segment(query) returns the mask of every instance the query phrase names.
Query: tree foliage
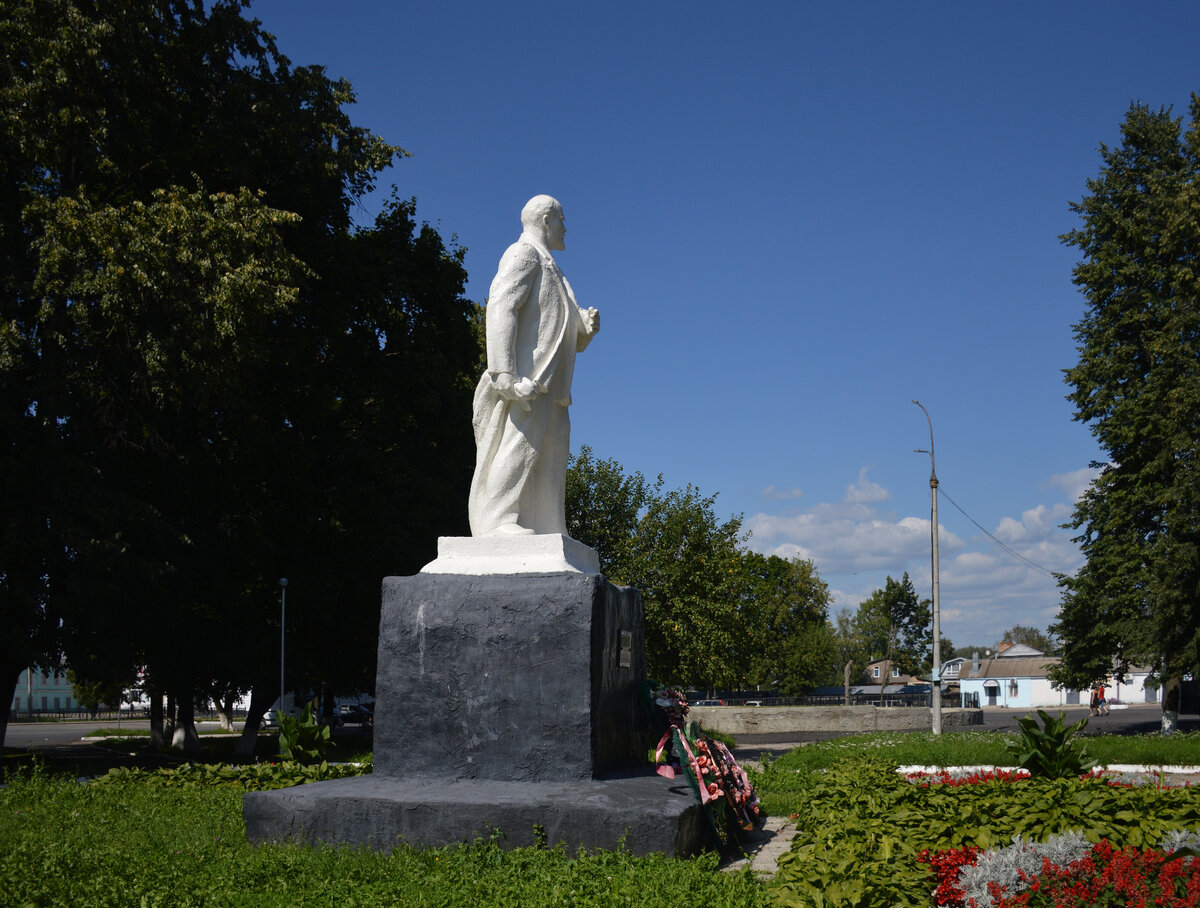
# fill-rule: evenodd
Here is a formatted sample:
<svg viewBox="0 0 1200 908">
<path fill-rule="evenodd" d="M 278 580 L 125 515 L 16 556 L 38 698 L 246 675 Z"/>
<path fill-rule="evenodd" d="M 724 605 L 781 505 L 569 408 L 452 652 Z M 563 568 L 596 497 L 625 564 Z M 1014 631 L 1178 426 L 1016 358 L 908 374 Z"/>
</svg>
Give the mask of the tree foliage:
<svg viewBox="0 0 1200 908">
<path fill-rule="evenodd" d="M 786 560 L 747 551 L 739 517 L 720 521 L 715 512 L 715 496 L 706 496 L 692 486 L 665 492 L 662 476 L 649 483 L 641 473 L 627 474 L 615 460 L 598 460 L 586 445 L 571 459 L 567 476 L 567 524 L 570 535 L 599 551 L 601 568 L 611 581 L 640 589 L 644 601 L 647 657 L 650 673 L 664 681 L 710 688 L 768 684 L 798 691 L 814 683 L 826 658 L 823 630 L 829 594 L 811 562 Z"/>
<path fill-rule="evenodd" d="M 1060 579 L 1063 598 L 1059 620 L 1051 630 L 1064 641 L 1063 661 L 1054 674 L 1059 683 L 1081 689 L 1132 664 L 1148 665 L 1165 678 L 1177 677 L 1200 666 L 1200 258 L 1200 98 L 1193 94 L 1188 130 L 1167 110 L 1132 104 L 1122 125 L 1120 146 L 1100 148 L 1102 165 L 1099 176 L 1087 182 L 1088 194 L 1072 207 L 1082 224 L 1062 238 L 1084 256 L 1074 269 L 1074 281 L 1086 298 L 1085 316 L 1074 326 L 1079 359 L 1066 373 L 1077 421 L 1087 423 L 1107 457 L 1095 482 L 1078 503 L 1071 523 L 1087 561 L 1075 576 Z"/>
<path fill-rule="evenodd" d="M 875 591 L 860 604 L 852 622 L 853 629 L 870 660 L 887 659 L 904 674 L 915 674 L 929 670 L 932 663 L 932 600 L 920 599 L 906 571 L 899 582 L 888 575 L 884 587 Z"/>
<path fill-rule="evenodd" d="M 360 689 L 372 683 L 380 576 L 413 571 L 432 557 L 435 535 L 462 532 L 472 453 L 468 418 L 471 382 L 479 354 L 476 307 L 464 299 L 463 253 L 415 220 L 415 202 L 392 197 L 372 225 L 356 226 L 350 216 L 383 169 L 404 152 L 351 121 L 352 87 L 315 66 L 292 66 L 239 0 L 139 0 L 105 5 L 73 0 L 0 0 L 0 400 L 2 511 L 0 544 L 0 682 L 62 651 L 81 676 L 99 681 L 127 677 L 133 666 L 145 666 L 149 685 L 189 705 L 200 692 L 264 687 L 277 680 L 280 576 L 289 576 L 289 685 L 303 690 L 323 681 Z"/>
<path fill-rule="evenodd" d="M 827 620 L 831 597 L 826 583 L 821 580 L 812 561 L 796 558 L 789 560 L 774 555 L 764 556 L 755 552 L 745 552 L 741 568 L 745 582 L 743 629 L 753 642 L 749 682 L 774 688 L 786 695 L 802 694 L 823 683 L 837 668 L 837 652 L 833 632 Z"/>
<path fill-rule="evenodd" d="M 1052 635 L 1030 626 L 1015 625 L 1004 633 L 1002 642 L 1027 645 L 1045 654 L 1055 654 L 1059 648 L 1059 644 Z"/>
<path fill-rule="evenodd" d="M 844 686 L 846 678 L 846 666 L 849 665 L 849 678 L 851 683 L 857 683 L 872 657 L 867 643 L 858 633 L 855 622 L 856 612 L 848 608 L 841 608 L 831 624 L 836 662 L 834 668 L 826 677 L 824 683 L 831 686 Z"/>
</svg>

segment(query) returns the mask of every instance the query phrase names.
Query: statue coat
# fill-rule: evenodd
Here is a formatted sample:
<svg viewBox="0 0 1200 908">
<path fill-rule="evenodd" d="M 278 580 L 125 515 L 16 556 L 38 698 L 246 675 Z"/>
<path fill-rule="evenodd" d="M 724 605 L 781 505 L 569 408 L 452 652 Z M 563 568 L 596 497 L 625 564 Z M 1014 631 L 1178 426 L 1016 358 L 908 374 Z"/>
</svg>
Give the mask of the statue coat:
<svg viewBox="0 0 1200 908">
<path fill-rule="evenodd" d="M 486 308 L 487 366 L 474 395 L 473 424 L 477 453 L 476 466 L 469 497 L 469 516 L 473 536 L 482 536 L 501 526 L 516 525 L 527 532 L 565 534 L 565 471 L 569 451 L 571 387 L 576 352 L 583 350 L 591 339 L 586 318 L 550 252 L 535 238 L 526 233 L 502 255 Z M 498 393 L 492 377 L 501 373 L 534 380 L 541 391 L 528 401 L 528 411 L 520 401 L 507 400 Z"/>
</svg>

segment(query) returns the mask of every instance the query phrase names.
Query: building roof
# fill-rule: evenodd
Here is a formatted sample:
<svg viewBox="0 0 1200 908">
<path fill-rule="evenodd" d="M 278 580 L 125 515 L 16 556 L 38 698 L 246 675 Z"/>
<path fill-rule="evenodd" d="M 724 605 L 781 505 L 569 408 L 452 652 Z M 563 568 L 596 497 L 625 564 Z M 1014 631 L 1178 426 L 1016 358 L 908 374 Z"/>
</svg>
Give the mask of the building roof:
<svg viewBox="0 0 1200 908">
<path fill-rule="evenodd" d="M 1033 656 L 1013 656 L 997 657 L 980 661 L 977 669 L 974 664 L 964 663 L 959 676 L 959 680 L 986 678 L 1011 678 L 1015 677 L 1038 678 L 1046 677 L 1048 670 L 1059 662 L 1058 658 L 1038 654 Z"/>
<path fill-rule="evenodd" d="M 996 657 L 997 658 L 1005 659 L 1046 655 L 1041 651 L 1024 643 L 1015 643 L 1006 645 L 1002 643 Z"/>
</svg>

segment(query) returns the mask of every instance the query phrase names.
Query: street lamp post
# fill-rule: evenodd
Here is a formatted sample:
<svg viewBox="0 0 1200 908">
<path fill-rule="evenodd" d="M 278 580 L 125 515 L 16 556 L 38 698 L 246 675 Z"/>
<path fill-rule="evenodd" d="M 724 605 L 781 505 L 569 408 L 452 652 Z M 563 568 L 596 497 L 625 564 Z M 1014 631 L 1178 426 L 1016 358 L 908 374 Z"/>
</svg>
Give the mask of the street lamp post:
<svg viewBox="0 0 1200 908">
<path fill-rule="evenodd" d="M 286 601 L 286 589 L 289 582 L 285 576 L 278 580 L 281 591 L 281 636 L 280 659 L 280 696 L 276 719 L 278 724 L 284 708 L 284 694 L 285 690 L 284 671 L 285 647 Z"/>
<path fill-rule="evenodd" d="M 927 451 L 923 449 L 915 449 L 915 453 L 928 453 L 931 460 L 931 474 L 930 478 L 931 500 L 932 592 L 932 634 L 933 638 L 932 681 L 932 733 L 940 736 L 942 729 L 941 703 L 940 650 L 940 635 L 939 570 L 937 492 L 938 486 L 934 453 L 934 440 L 931 420 L 925 407 L 915 398 L 911 402 L 920 407 L 926 416 L 930 432 L 930 447 Z"/>
</svg>

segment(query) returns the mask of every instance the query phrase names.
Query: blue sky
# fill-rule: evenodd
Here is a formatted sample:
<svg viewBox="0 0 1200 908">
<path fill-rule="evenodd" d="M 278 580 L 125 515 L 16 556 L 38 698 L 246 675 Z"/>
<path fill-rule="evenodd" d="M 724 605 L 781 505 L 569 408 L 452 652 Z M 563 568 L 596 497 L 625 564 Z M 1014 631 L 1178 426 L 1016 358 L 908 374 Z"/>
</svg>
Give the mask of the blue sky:
<svg viewBox="0 0 1200 908">
<path fill-rule="evenodd" d="M 853 607 L 891 576 L 908 571 L 920 593 L 930 595 L 930 511 L 928 425 L 914 398 L 928 407 L 935 435 L 939 497 L 942 629 L 955 643 L 991 645 L 1014 623 L 1047 628 L 1060 598 L 1049 571 L 1072 571 L 1082 560 L 1063 524 L 1100 453 L 1086 427 L 1074 422 L 1061 372 L 1077 358 L 1071 328 L 1084 311 L 1070 274 L 1078 254 L 1057 240 L 1077 223 L 1069 208 L 1099 169 L 1099 143 L 1118 143 L 1120 121 L 1134 100 L 1185 113 L 1191 91 L 1200 91 L 1200 5 L 1193 2 L 819 3 L 580 3 L 257 0 L 251 8 L 294 64 L 318 63 L 356 88 L 355 121 L 410 151 L 380 182 L 417 201 L 419 216 L 465 247 L 471 299 L 484 300 L 500 254 L 519 235 L 519 210 L 534 193 L 556 195 L 567 214 L 566 250 L 556 255 L 581 304 L 601 310 L 602 332 L 577 363 L 572 441 L 635 471 L 717 494 L 718 515 L 743 514 L 755 550 L 812 557 L 840 607 Z M 947 496 L 1012 552 L 992 542 Z"/>
</svg>

